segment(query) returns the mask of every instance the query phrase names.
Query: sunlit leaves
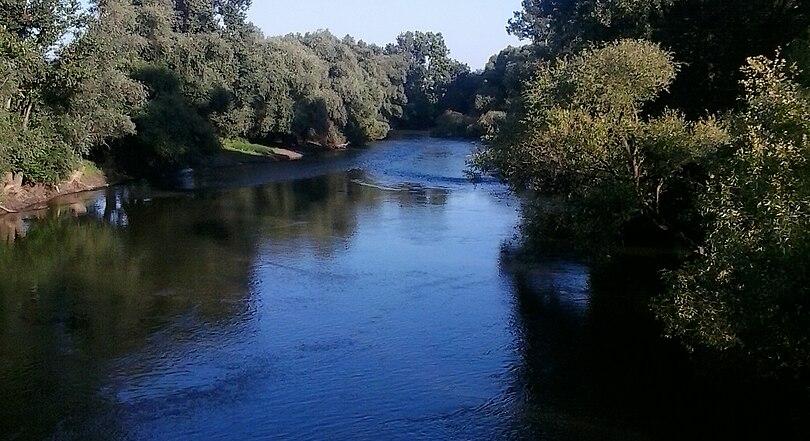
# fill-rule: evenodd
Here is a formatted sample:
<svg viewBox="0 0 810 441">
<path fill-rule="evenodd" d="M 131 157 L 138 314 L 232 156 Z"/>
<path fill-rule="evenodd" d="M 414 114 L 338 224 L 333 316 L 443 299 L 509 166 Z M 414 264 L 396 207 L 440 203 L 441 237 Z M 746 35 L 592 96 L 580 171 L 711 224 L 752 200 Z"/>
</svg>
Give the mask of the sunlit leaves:
<svg viewBox="0 0 810 441">
<path fill-rule="evenodd" d="M 676 74 L 677 68 L 670 55 L 654 44 L 642 41 L 623 40 L 582 51 L 576 55 L 543 65 L 525 91 L 522 109 L 513 126 L 495 139 L 491 146 L 476 159 L 480 167 L 497 173 L 517 188 L 527 188 L 541 193 L 564 196 L 584 209 L 586 205 L 611 203 L 598 209 L 604 228 L 608 231 L 637 216 L 644 216 L 664 230 L 672 227 L 663 209 L 670 185 L 682 178 L 683 168 L 712 152 L 727 139 L 723 128 L 713 118 L 691 123 L 675 111 L 666 111 L 654 117 L 645 115 L 644 106 L 666 91 Z"/>
<path fill-rule="evenodd" d="M 734 126 L 733 153 L 728 162 L 723 163 L 711 182 L 702 206 L 709 222 L 705 252 L 680 270 L 671 274 L 669 295 L 661 299 L 658 306 L 659 315 L 665 320 L 669 334 L 681 337 L 691 344 L 727 349 L 735 347 L 752 354 L 768 371 L 786 369 L 795 373 L 807 368 L 810 355 L 810 344 L 807 334 L 809 299 L 808 294 L 810 258 L 810 106 L 804 93 L 793 80 L 795 73 L 784 60 L 758 57 L 749 60 L 744 70 L 744 110 L 737 116 Z"/>
</svg>

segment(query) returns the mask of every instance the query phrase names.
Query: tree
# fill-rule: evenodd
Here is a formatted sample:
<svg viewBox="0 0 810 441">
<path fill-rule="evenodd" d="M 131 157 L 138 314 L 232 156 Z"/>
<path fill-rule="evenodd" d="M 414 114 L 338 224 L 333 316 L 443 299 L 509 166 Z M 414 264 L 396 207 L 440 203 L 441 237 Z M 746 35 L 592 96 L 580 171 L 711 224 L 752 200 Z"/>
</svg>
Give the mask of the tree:
<svg viewBox="0 0 810 441">
<path fill-rule="evenodd" d="M 522 7 L 509 22 L 508 27 L 509 32 L 524 39 L 530 39 L 540 48 L 552 56 L 577 51 L 592 42 L 603 42 L 623 38 L 639 38 L 648 39 L 652 37 L 659 17 L 677 0 L 522 0 Z"/>
<path fill-rule="evenodd" d="M 584 50 L 572 57 L 565 57 L 542 65 L 524 92 L 521 112 L 474 161 L 479 168 L 498 174 L 516 189 L 529 189 L 542 194 L 563 196 L 572 204 L 580 229 L 616 233 L 631 219 L 642 217 L 663 230 L 671 230 L 675 219 L 668 209 L 670 190 L 686 177 L 688 165 L 699 162 L 725 141 L 725 132 L 712 118 L 692 123 L 675 111 L 667 110 L 652 116 L 645 115 L 644 107 L 666 91 L 674 79 L 678 68 L 671 55 L 652 42 L 622 40 Z"/>
<path fill-rule="evenodd" d="M 480 84 L 474 95 L 474 107 L 477 112 L 484 113 L 491 111 L 508 111 L 512 106 L 513 102 L 519 100 L 525 83 L 530 80 L 537 60 L 537 49 L 531 45 L 517 47 L 508 47 L 490 58 L 484 69 L 480 74 Z"/>
<path fill-rule="evenodd" d="M 444 97 L 451 83 L 459 76 L 469 72 L 469 67 L 449 57 L 449 51 L 441 33 L 425 32 L 416 31 L 404 33 L 398 36 L 396 44 L 389 44 L 386 49 L 389 54 L 398 55 L 405 59 L 406 67 L 405 92 L 408 101 L 404 111 L 402 125 L 408 128 L 421 128 L 430 127 L 440 112 L 439 103 Z"/>
<path fill-rule="evenodd" d="M 668 335 L 682 337 L 688 344 L 724 350 L 737 349 L 749 354 L 770 372 L 782 370 L 806 374 L 810 359 L 810 342 L 806 333 L 810 326 L 810 297 L 806 294 L 810 281 L 810 173 L 810 104 L 807 93 L 793 80 L 797 73 L 783 60 L 754 57 L 743 70 L 743 109 L 734 124 L 733 150 L 728 161 L 723 163 L 710 182 L 702 204 L 708 232 L 704 250 L 682 268 L 669 274 L 670 290 L 657 302 L 657 312 L 666 324 Z"/>
<path fill-rule="evenodd" d="M 0 5 L 0 72 L 3 76 L 0 92 L 0 164 L 7 170 L 24 174 L 26 182 L 57 182 L 76 164 L 78 158 L 66 142 L 51 116 L 60 110 L 52 108 L 48 101 L 54 77 L 58 75 L 52 60 L 60 52 L 68 35 L 80 30 L 87 18 L 82 12 L 78 0 L 44 0 L 40 1 L 4 0 Z"/>
<path fill-rule="evenodd" d="M 142 41 L 135 36 L 136 21 L 132 5 L 127 2 L 107 1 L 95 5 L 93 11 L 98 18 L 90 22 L 76 38 L 60 52 L 53 64 L 53 72 L 48 89 L 47 98 L 51 107 L 59 110 L 58 114 L 51 116 L 68 143 L 81 155 L 85 155 L 93 148 L 114 139 L 135 133 L 135 125 L 130 116 L 145 104 L 146 92 L 142 84 L 131 77 L 130 72 L 137 63 Z"/>
<path fill-rule="evenodd" d="M 657 42 L 675 54 L 676 59 L 684 63 L 684 68 L 671 89 L 668 102 L 696 115 L 733 106 L 738 92 L 739 66 L 745 63 L 747 57 L 768 53 L 800 36 L 810 24 L 810 2 L 799 0 L 754 0 L 742 2 L 726 0 L 523 0 L 523 7 L 510 22 L 509 30 L 516 35 L 533 40 L 538 47 L 546 49 L 541 55 L 551 57 L 576 51 L 591 43 L 611 41 L 620 38 L 642 38 Z"/>
</svg>

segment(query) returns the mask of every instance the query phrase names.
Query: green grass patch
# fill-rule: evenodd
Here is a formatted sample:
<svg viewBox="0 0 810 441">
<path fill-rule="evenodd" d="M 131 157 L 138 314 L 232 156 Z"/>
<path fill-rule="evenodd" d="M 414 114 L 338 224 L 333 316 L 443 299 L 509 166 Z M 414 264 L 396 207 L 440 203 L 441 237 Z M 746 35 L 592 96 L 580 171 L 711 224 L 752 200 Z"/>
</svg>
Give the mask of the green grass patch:
<svg viewBox="0 0 810 441">
<path fill-rule="evenodd" d="M 79 162 L 79 169 L 82 170 L 85 176 L 101 176 L 105 173 L 93 162 L 89 160 L 84 159 Z"/>
<path fill-rule="evenodd" d="M 236 152 L 256 156 L 275 157 L 276 153 L 274 148 L 252 143 L 239 139 L 225 139 L 223 142 L 223 148 L 228 151 Z"/>
</svg>

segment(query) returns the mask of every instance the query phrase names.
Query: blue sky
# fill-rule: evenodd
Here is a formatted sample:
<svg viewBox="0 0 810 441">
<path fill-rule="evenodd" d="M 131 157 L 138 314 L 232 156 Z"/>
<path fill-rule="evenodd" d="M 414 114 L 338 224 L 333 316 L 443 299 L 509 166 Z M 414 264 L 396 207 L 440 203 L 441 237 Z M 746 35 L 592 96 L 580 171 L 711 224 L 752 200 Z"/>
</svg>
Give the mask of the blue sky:
<svg viewBox="0 0 810 441">
<path fill-rule="evenodd" d="M 474 69 L 482 68 L 490 56 L 507 46 L 520 44 L 519 40 L 507 34 L 505 28 L 507 21 L 520 6 L 520 0 L 254 0 L 249 19 L 260 27 L 267 36 L 323 29 L 328 29 L 340 37 L 348 34 L 371 43 L 383 44 L 394 41 L 399 33 L 409 30 L 416 30 L 442 32 L 454 58 L 467 63 Z"/>
</svg>

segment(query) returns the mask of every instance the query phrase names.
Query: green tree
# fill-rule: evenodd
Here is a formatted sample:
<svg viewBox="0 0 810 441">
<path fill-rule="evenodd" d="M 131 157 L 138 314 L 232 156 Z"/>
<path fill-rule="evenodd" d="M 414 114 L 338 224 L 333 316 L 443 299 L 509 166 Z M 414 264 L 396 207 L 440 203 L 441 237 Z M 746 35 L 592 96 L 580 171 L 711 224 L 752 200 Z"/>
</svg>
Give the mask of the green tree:
<svg viewBox="0 0 810 441">
<path fill-rule="evenodd" d="M 562 196 L 568 200 L 581 230 L 616 233 L 630 220 L 641 217 L 664 230 L 671 230 L 676 217 L 667 210 L 672 189 L 685 179 L 687 167 L 712 153 L 727 138 L 724 131 L 712 118 L 692 123 L 675 111 L 667 110 L 657 115 L 646 115 L 644 107 L 665 92 L 676 76 L 677 66 L 670 55 L 652 42 L 624 40 L 584 50 L 574 56 L 543 64 L 523 95 L 522 110 L 474 161 L 479 168 L 496 173 L 517 189 L 529 189 L 541 194 Z"/>
<path fill-rule="evenodd" d="M 508 47 L 497 54 L 492 56 L 481 73 L 481 81 L 474 97 L 474 107 L 477 112 L 484 113 L 491 111 L 506 111 L 511 109 L 513 102 L 519 100 L 525 83 L 530 80 L 537 60 L 536 48 L 530 45 L 518 47 Z"/>
<path fill-rule="evenodd" d="M 469 72 L 469 67 L 451 58 L 447 46 L 441 33 L 425 32 L 416 31 L 404 33 L 398 36 L 396 44 L 389 44 L 386 49 L 387 53 L 402 56 L 406 64 L 405 93 L 408 101 L 405 107 L 402 122 L 403 126 L 409 128 L 421 128 L 430 127 L 441 111 L 439 103 L 445 96 L 450 85 L 458 76 Z"/>
<path fill-rule="evenodd" d="M 143 174 L 184 165 L 205 155 L 215 153 L 220 147 L 220 142 L 211 124 L 181 92 L 182 83 L 175 73 L 162 67 L 146 66 L 135 73 L 135 77 L 148 86 L 150 91 L 149 103 L 133 116 L 137 127 L 137 134 L 120 143 L 116 152 L 123 165 L 130 170 Z"/>
<path fill-rule="evenodd" d="M 100 2 L 92 8 L 97 17 L 63 50 L 53 64 L 53 71 L 48 89 L 48 100 L 52 108 L 58 109 L 58 113 L 52 117 L 66 141 L 79 154 L 85 155 L 93 148 L 120 137 L 135 134 L 135 124 L 130 117 L 145 103 L 146 93 L 142 84 L 131 77 L 130 72 L 138 62 L 138 52 L 141 42 L 133 31 L 137 26 L 131 4 L 120 2 Z"/>
<path fill-rule="evenodd" d="M 642 38 L 657 42 L 675 54 L 676 59 L 684 63 L 683 70 L 672 87 L 668 101 L 693 114 L 702 114 L 707 110 L 724 109 L 733 106 L 738 93 L 739 67 L 744 64 L 747 57 L 770 53 L 801 35 L 810 24 L 810 2 L 799 0 L 752 0 L 743 2 L 731 0 L 524 0 L 522 10 L 516 13 L 508 28 L 515 34 L 533 40 L 543 56 L 550 57 L 574 52 L 592 43 L 610 41 L 620 38 Z"/>
<path fill-rule="evenodd" d="M 79 31 L 87 20 L 77 0 L 44 0 L 40 1 L 6 0 L 0 3 L 0 72 L 3 76 L 0 88 L 0 163 L 4 172 L 9 170 L 24 175 L 26 182 L 57 182 L 76 164 L 78 157 L 66 142 L 53 118 L 60 110 L 53 107 L 49 100 L 54 78 L 59 74 L 52 61 L 62 49 L 68 36 Z"/>
<path fill-rule="evenodd" d="M 806 374 L 810 359 L 810 347 L 807 332 L 810 327 L 810 298 L 806 287 L 810 284 L 810 176 L 810 104 L 807 93 L 793 80 L 797 73 L 783 60 L 754 57 L 744 69 L 744 107 L 734 124 L 733 151 L 728 161 L 724 162 L 710 182 L 702 204 L 706 216 L 708 233 L 703 252 L 669 277 L 670 291 L 657 303 L 657 311 L 666 324 L 668 334 L 680 337 L 692 346 L 705 346 L 723 350 L 738 349 L 751 355 L 766 368 Z"/>
</svg>

